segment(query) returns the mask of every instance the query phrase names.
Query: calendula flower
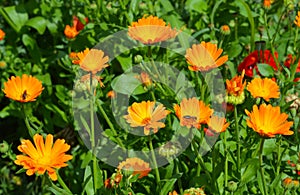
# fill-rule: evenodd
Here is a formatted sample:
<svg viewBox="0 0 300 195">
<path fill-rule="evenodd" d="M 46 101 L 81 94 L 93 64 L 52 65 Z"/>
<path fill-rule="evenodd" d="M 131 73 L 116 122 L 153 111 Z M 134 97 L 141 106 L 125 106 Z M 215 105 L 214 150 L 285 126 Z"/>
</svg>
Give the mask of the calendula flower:
<svg viewBox="0 0 300 195">
<path fill-rule="evenodd" d="M 86 48 L 84 51 L 76 53 L 75 52 L 71 52 L 69 56 L 72 61 L 73 64 L 79 64 L 81 69 L 82 69 L 88 72 L 92 72 L 92 74 L 95 74 L 100 71 L 109 66 L 108 64 L 109 58 L 108 56 L 104 56 L 104 52 L 102 50 L 94 49 L 89 50 L 91 49 Z"/>
<path fill-rule="evenodd" d="M 128 33 L 128 34 L 131 38 L 139 41 L 143 43 L 144 44 L 153 44 L 159 42 L 165 41 L 172 38 L 176 37 L 178 33 L 177 29 L 173 29 L 162 20 L 155 16 L 150 15 L 150 16 L 139 19 L 138 22 L 132 22 L 131 26 L 129 26 Z"/>
<path fill-rule="evenodd" d="M 174 105 L 174 110 L 177 117 L 179 118 L 181 126 L 185 126 L 189 128 L 194 127 L 199 129 L 201 124 L 206 124 L 209 118 L 212 114 L 213 113 L 213 109 L 209 108 L 209 105 L 205 105 L 205 103 L 204 102 L 193 97 L 188 99 L 184 98 L 181 102 L 180 105 Z"/>
<path fill-rule="evenodd" d="M 267 101 L 269 101 L 271 97 L 272 98 L 279 98 L 280 94 L 279 89 L 279 87 L 276 82 L 269 78 L 255 78 L 248 84 L 247 89 L 251 94 L 254 98 L 261 97 Z"/>
<path fill-rule="evenodd" d="M 270 8 L 272 3 L 273 3 L 273 0 L 264 0 L 263 2 L 263 6 L 268 9 Z"/>
<path fill-rule="evenodd" d="M 268 50 L 260 50 L 260 55 L 258 55 L 258 51 L 256 49 L 255 51 L 251 53 L 244 59 L 242 63 L 240 63 L 238 67 L 238 71 L 241 72 L 244 70 L 245 70 L 245 75 L 249 77 L 253 77 L 254 73 L 254 69 L 258 75 L 259 73 L 260 75 L 258 68 L 257 63 L 262 63 L 269 64 L 274 70 L 278 70 L 277 69 L 276 63 L 270 51 Z M 275 52 L 275 57 L 278 58 L 278 54 L 279 53 Z"/>
<path fill-rule="evenodd" d="M 270 105 L 262 104 L 258 109 L 258 106 L 254 104 L 252 112 L 245 110 L 246 114 L 248 115 L 249 119 L 247 119 L 247 125 L 262 136 L 265 137 L 276 137 L 274 136 L 278 134 L 287 135 L 292 135 L 294 132 L 290 130 L 290 128 L 293 124 L 293 122 L 291 122 L 287 121 L 288 115 L 289 114 L 284 113 L 280 113 L 280 107 L 273 107 Z"/>
<path fill-rule="evenodd" d="M 8 81 L 4 83 L 4 87 L 3 91 L 7 97 L 13 100 L 21 102 L 28 102 L 35 101 L 37 97 L 41 94 L 43 89 L 41 81 L 30 75 L 23 74 L 22 77 L 16 76 L 12 76 Z"/>
<path fill-rule="evenodd" d="M 71 147 L 67 144 L 66 144 L 64 139 L 57 139 L 53 145 L 53 136 L 50 134 L 46 135 L 45 144 L 42 135 L 36 134 L 33 138 L 35 147 L 30 140 L 22 140 L 20 146 L 18 146 L 18 150 L 24 154 L 16 156 L 15 164 L 23 166 L 24 169 L 27 169 L 26 174 L 30 176 L 37 172 L 40 176 L 46 172 L 47 172 L 49 176 L 53 181 L 57 180 L 57 176 L 55 170 L 56 169 L 67 166 L 66 162 L 73 158 L 71 157 L 73 156 L 65 154 Z"/>
<path fill-rule="evenodd" d="M 141 72 L 140 77 L 139 78 L 143 85 L 147 86 L 151 85 L 152 82 L 150 76 L 145 72 Z"/>
<path fill-rule="evenodd" d="M 244 89 L 246 85 L 246 81 L 243 82 L 245 71 L 243 71 L 241 75 L 237 75 L 233 78 L 230 80 L 226 79 L 226 93 L 229 95 L 236 96 L 240 96 L 244 91 Z"/>
<path fill-rule="evenodd" d="M 289 177 L 288 177 L 284 179 L 282 184 L 284 188 L 292 188 L 293 186 L 293 179 Z"/>
<path fill-rule="evenodd" d="M 217 45 L 209 42 L 201 42 L 201 44 L 194 44 L 193 43 L 192 48 L 187 48 L 185 57 L 189 65 L 189 69 L 193 71 L 207 71 L 218 67 L 222 65 L 228 60 L 228 56 L 227 55 L 220 57 L 223 51 L 223 49 L 217 48 Z"/>
<path fill-rule="evenodd" d="M 6 34 L 5 33 L 1 28 L 0 30 L 0 41 L 3 40 Z"/>
<path fill-rule="evenodd" d="M 212 115 L 209 119 L 207 125 L 208 123 L 208 128 L 204 131 L 206 131 L 205 133 L 209 135 L 215 135 L 213 134 L 218 133 L 225 132 L 227 128 L 230 125 L 228 124 L 230 123 L 226 122 L 226 118 L 215 115 Z"/>
<path fill-rule="evenodd" d="M 137 103 L 137 102 L 133 103 L 132 106 L 128 106 L 128 115 L 124 116 L 124 117 L 131 127 L 144 127 L 144 134 L 148 136 L 152 128 L 154 133 L 158 132 L 158 129 L 161 128 L 165 127 L 165 123 L 159 121 L 163 119 L 171 112 L 167 110 L 166 110 L 164 106 L 160 103 L 155 109 L 155 102 L 153 101 L 142 101 L 141 103 Z"/>
<path fill-rule="evenodd" d="M 184 190 L 183 195 L 205 195 L 205 193 L 203 189 L 201 188 L 190 188 L 186 190 Z"/>
<path fill-rule="evenodd" d="M 229 35 L 230 33 L 230 27 L 227 25 L 222 25 L 220 28 L 221 33 L 225 35 Z"/>
<path fill-rule="evenodd" d="M 112 90 L 110 90 L 107 94 L 106 96 L 112 99 L 116 97 L 116 93 Z"/>
<path fill-rule="evenodd" d="M 178 195 L 178 193 L 174 190 L 173 192 L 169 192 L 168 195 Z"/>
<path fill-rule="evenodd" d="M 124 161 L 123 161 L 119 164 L 117 168 L 118 170 L 129 171 L 133 171 L 132 175 L 134 175 L 139 174 L 139 178 L 142 178 L 148 175 L 148 174 L 151 170 L 149 163 L 147 163 L 141 159 L 136 157 L 132 157 L 134 158 L 128 158 Z"/>
<path fill-rule="evenodd" d="M 65 36 L 70 39 L 72 39 L 76 37 L 79 33 L 80 32 L 76 30 L 76 27 L 68 25 L 66 25 L 64 31 Z"/>
<path fill-rule="evenodd" d="M 298 10 L 297 15 L 295 18 L 294 22 L 299 28 L 300 26 L 300 10 L 299 12 Z"/>
</svg>

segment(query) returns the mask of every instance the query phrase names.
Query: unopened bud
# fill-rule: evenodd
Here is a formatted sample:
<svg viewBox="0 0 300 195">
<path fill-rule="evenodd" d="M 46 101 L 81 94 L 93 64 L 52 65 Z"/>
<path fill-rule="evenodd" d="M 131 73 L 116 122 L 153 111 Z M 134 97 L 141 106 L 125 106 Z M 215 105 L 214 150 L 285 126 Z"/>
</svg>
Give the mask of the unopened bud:
<svg viewBox="0 0 300 195">
<path fill-rule="evenodd" d="M 134 62 L 137 64 L 142 62 L 143 61 L 143 57 L 140 55 L 136 55 L 134 58 Z"/>
<path fill-rule="evenodd" d="M 2 142 L 4 143 L 0 143 L 0 151 L 1 153 L 5 153 L 9 150 L 9 146 L 7 142 L 5 141 Z"/>
<path fill-rule="evenodd" d="M 233 181 L 229 181 L 228 184 L 228 190 L 231 192 L 233 192 L 237 190 L 237 183 Z"/>
</svg>

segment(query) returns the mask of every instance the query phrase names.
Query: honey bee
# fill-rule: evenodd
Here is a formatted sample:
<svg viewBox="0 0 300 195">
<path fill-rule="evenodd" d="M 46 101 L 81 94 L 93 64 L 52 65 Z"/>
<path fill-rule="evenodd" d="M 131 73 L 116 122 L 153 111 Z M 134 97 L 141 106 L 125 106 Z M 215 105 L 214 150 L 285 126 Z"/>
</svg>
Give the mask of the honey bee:
<svg viewBox="0 0 300 195">
<path fill-rule="evenodd" d="M 24 90 L 24 91 L 21 96 L 22 100 L 26 100 L 27 96 L 28 96 L 27 91 L 28 90 Z"/>
<path fill-rule="evenodd" d="M 197 120 L 197 117 L 193 116 L 186 115 L 184 116 L 183 117 L 186 123 L 190 124 L 194 124 Z"/>
</svg>

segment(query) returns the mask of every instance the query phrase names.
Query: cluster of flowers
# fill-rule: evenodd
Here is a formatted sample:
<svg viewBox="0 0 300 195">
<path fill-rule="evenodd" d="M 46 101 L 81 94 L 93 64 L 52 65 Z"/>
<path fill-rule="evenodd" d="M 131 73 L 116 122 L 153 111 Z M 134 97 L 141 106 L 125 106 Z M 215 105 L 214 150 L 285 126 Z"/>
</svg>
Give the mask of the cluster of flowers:
<svg viewBox="0 0 300 195">
<path fill-rule="evenodd" d="M 53 135 L 47 135 L 44 143 L 42 136 L 37 134 L 33 138 L 35 146 L 28 140 L 23 140 L 21 145 L 17 148 L 25 155 L 18 155 L 15 163 L 24 167 L 27 171 L 27 175 L 31 175 L 35 173 L 43 174 L 47 171 L 52 181 L 57 179 L 55 169 L 62 167 L 67 166 L 66 162 L 73 156 L 65 154 L 71 147 L 62 139 L 58 139 L 53 145 Z M 174 105 L 174 112 L 180 121 L 180 125 L 190 128 L 195 128 L 199 129 L 201 125 L 207 125 L 206 134 L 212 135 L 216 133 L 224 132 L 229 125 L 224 117 L 213 115 L 213 110 L 202 101 L 193 96 L 192 98 L 183 98 L 180 103 Z M 280 106 L 274 107 L 270 104 L 261 104 L 260 106 L 254 105 L 252 112 L 244 110 L 248 117 L 247 121 L 247 125 L 264 137 L 273 137 L 278 134 L 287 135 L 292 135 L 294 132 L 289 129 L 294 122 L 287 121 L 288 115 L 280 112 Z M 151 130 L 155 133 L 161 128 L 166 126 L 161 120 L 165 119 L 167 115 L 171 113 L 161 104 L 155 105 L 156 101 L 144 101 L 140 102 L 135 102 L 127 109 L 128 115 L 123 116 L 131 127 L 143 127 L 144 135 L 149 135 Z M 128 30 L 128 35 L 135 40 L 139 41 L 147 45 L 167 40 L 176 37 L 179 31 L 173 29 L 162 20 L 154 16 L 149 16 L 132 23 Z M 227 55 L 221 56 L 223 50 L 217 47 L 217 45 L 209 42 L 202 42 L 199 44 L 195 44 L 186 50 L 185 57 L 188 65 L 188 69 L 192 71 L 208 71 L 224 64 L 228 59 Z M 35 101 L 37 97 L 41 94 L 43 89 L 42 84 L 39 80 L 30 75 L 23 74 L 21 78 L 12 76 L 4 85 L 3 90 L 7 97 L 20 102 L 28 102 Z M 102 50 L 94 49 L 87 49 L 82 52 L 74 53 L 70 54 L 73 63 L 79 65 L 81 69 L 88 73 L 81 78 L 81 82 L 87 82 L 91 77 L 96 80 L 103 86 L 100 79 L 96 74 L 108 66 L 109 59 Z M 256 65 L 259 60 L 257 51 L 248 56 L 238 68 L 243 74 L 226 81 L 227 91 L 227 101 L 233 105 L 242 104 L 244 97 L 244 90 L 247 82 L 243 82 L 244 74 L 253 78 L 253 69 L 259 73 Z M 255 78 L 247 85 L 247 89 L 254 98 L 260 97 L 269 102 L 270 98 L 278 98 L 280 95 L 278 85 L 272 79 L 266 78 Z M 149 164 L 138 158 L 129 158 L 119 164 L 118 170 L 133 170 L 133 175 L 138 174 L 140 178 L 147 176 L 150 171 Z M 74 18 L 73 26 L 66 25 L 65 33 L 68 38 L 74 38 L 83 27 L 78 18 Z M 270 64 L 276 70 L 270 52 L 267 50 L 262 53 L 259 56 L 264 56 L 261 62 Z M 106 187 L 111 187 L 121 181 L 122 175 L 117 173 L 113 178 L 109 178 L 105 183 Z M 188 190 L 186 194 L 190 194 Z"/>
</svg>

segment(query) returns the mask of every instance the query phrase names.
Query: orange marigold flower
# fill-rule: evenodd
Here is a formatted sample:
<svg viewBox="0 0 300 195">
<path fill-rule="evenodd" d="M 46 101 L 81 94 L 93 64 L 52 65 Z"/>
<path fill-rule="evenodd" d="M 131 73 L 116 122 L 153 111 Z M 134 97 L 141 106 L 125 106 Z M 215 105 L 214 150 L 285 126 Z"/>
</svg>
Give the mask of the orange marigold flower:
<svg viewBox="0 0 300 195">
<path fill-rule="evenodd" d="M 233 78 L 230 80 L 226 79 L 226 92 L 228 95 L 239 96 L 244 92 L 244 89 L 246 85 L 246 81 L 243 82 L 245 72 L 243 69 L 242 75 L 239 76 L 237 75 Z"/>
<path fill-rule="evenodd" d="M 280 113 L 280 107 L 272 107 L 271 105 L 261 104 L 258 110 L 258 106 L 256 105 L 253 106 L 253 110 L 251 113 L 247 110 L 245 110 L 246 114 L 248 115 L 249 119 L 247 119 L 247 125 L 262 136 L 265 137 L 276 137 L 274 136 L 278 134 L 287 135 L 292 135 L 294 132 L 290 130 L 290 128 L 293 124 L 293 122 L 291 122 L 287 121 L 288 115 L 289 114 L 284 113 Z"/>
<path fill-rule="evenodd" d="M 128 34 L 131 38 L 139 41 L 143 43 L 144 44 L 153 44 L 159 42 L 165 41 L 169 39 L 173 38 L 177 36 L 178 32 L 176 29 L 172 29 L 169 24 L 168 26 L 164 21 L 164 20 L 158 18 L 158 17 L 150 15 L 150 16 L 139 19 L 138 22 L 132 22 L 132 23 L 130 27 L 129 25 Z"/>
<path fill-rule="evenodd" d="M 23 166 L 24 169 L 27 169 L 26 174 L 30 176 L 34 174 L 34 173 L 43 174 L 47 171 L 48 174 L 53 181 L 57 180 L 57 176 L 55 170 L 55 169 L 67 166 L 66 162 L 73 157 L 64 153 L 70 149 L 70 145 L 66 144 L 64 139 L 57 139 L 53 145 L 53 135 L 49 134 L 46 136 L 45 143 L 43 137 L 37 133 L 33 138 L 35 147 L 30 140 L 22 140 L 20 145 L 17 149 L 25 155 L 17 155 L 16 157 L 15 164 Z"/>
<path fill-rule="evenodd" d="M 155 102 L 147 101 L 143 101 L 140 103 L 133 103 L 131 107 L 130 105 L 128 108 L 128 115 L 124 116 L 124 117 L 130 125 L 132 127 L 144 127 L 144 133 L 145 135 L 149 135 L 150 131 L 152 128 L 154 133 L 158 132 L 158 128 L 162 128 L 165 127 L 165 123 L 158 121 L 163 119 L 171 112 L 167 110 L 166 110 L 164 106 L 160 103 L 154 110 Z"/>
<path fill-rule="evenodd" d="M 298 11 L 297 14 L 296 18 L 295 18 L 294 22 L 299 28 L 300 26 L 300 11 Z"/>
<path fill-rule="evenodd" d="M 141 159 L 136 157 L 132 157 L 134 158 L 128 158 L 124 161 L 123 161 L 117 166 L 118 170 L 133 171 L 133 175 L 139 174 L 139 178 L 142 178 L 148 175 L 148 174 L 151 170 L 149 163 L 147 163 Z"/>
<path fill-rule="evenodd" d="M 4 39 L 5 35 L 5 33 L 1 28 L 0 30 L 0 41 Z"/>
<path fill-rule="evenodd" d="M 111 99 L 116 97 L 116 93 L 112 90 L 110 90 L 107 94 L 106 96 L 110 98 L 111 98 Z"/>
<path fill-rule="evenodd" d="M 270 8 L 272 3 L 273 3 L 273 0 L 264 0 L 263 5 L 264 7 L 269 9 Z"/>
<path fill-rule="evenodd" d="M 192 127 L 199 128 L 201 124 L 206 124 L 209 118 L 212 114 L 214 110 L 209 108 L 209 105 L 205 105 L 204 101 L 199 100 L 199 102 L 195 97 L 187 99 L 185 98 L 181 101 L 180 105 L 174 105 L 174 108 L 176 116 L 180 119 L 180 125 L 183 126 L 190 128 Z"/>
<path fill-rule="evenodd" d="M 211 132 L 214 136 L 214 133 L 218 133 L 225 132 L 227 128 L 230 125 L 228 124 L 230 123 L 226 122 L 226 118 L 217 116 L 218 115 L 212 115 L 210 119 L 209 118 L 207 125 L 208 123 L 208 129 L 206 131 L 207 134 L 211 134 Z"/>
<path fill-rule="evenodd" d="M 22 77 L 16 76 L 12 76 L 8 81 L 4 83 L 4 89 L 2 89 L 6 96 L 7 97 L 13 100 L 21 102 L 28 102 L 35 101 L 37 97 L 41 94 L 43 89 L 41 81 L 30 75 L 23 74 Z"/>
<path fill-rule="evenodd" d="M 173 192 L 169 192 L 168 195 L 178 195 L 178 193 L 174 190 Z"/>
<path fill-rule="evenodd" d="M 104 52 L 102 50 L 94 49 L 88 50 L 86 49 L 83 53 L 81 52 L 77 54 L 78 59 L 79 57 L 80 62 L 79 64 L 81 69 L 86 70 L 84 71 L 92 72 L 92 74 L 95 74 L 105 68 L 109 66 L 107 63 L 109 61 L 109 57 L 108 56 L 104 56 Z"/>
<path fill-rule="evenodd" d="M 207 71 L 220 66 L 224 64 L 228 59 L 227 55 L 220 57 L 220 56 L 223 51 L 223 49 L 218 49 L 216 44 L 215 44 L 208 42 L 201 42 L 201 44 L 194 44 L 193 43 L 192 48 L 187 48 L 185 57 L 189 66 L 190 64 L 189 69 L 193 71 Z"/>
<path fill-rule="evenodd" d="M 288 177 L 284 179 L 283 182 L 283 186 L 286 188 L 292 188 L 293 186 L 293 179 Z"/>
<path fill-rule="evenodd" d="M 143 85 L 147 86 L 151 85 L 152 82 L 150 76 L 145 72 L 141 72 L 139 79 L 140 79 L 140 80 L 143 84 Z"/>
<path fill-rule="evenodd" d="M 79 31 L 77 31 L 75 26 L 66 25 L 65 30 L 64 28 L 64 33 L 67 38 L 72 39 L 76 37 L 79 33 Z"/>
<path fill-rule="evenodd" d="M 279 98 L 280 94 L 279 89 L 279 87 L 276 82 L 269 78 L 255 78 L 248 84 L 247 89 L 251 94 L 254 98 L 261 97 L 267 101 L 269 101 L 270 98 Z"/>
<path fill-rule="evenodd" d="M 205 193 L 203 189 L 201 188 L 190 188 L 186 190 L 183 192 L 183 195 L 205 195 Z"/>
<path fill-rule="evenodd" d="M 227 25 L 222 25 L 220 29 L 221 33 L 225 35 L 229 35 L 230 33 L 230 27 Z"/>
</svg>

